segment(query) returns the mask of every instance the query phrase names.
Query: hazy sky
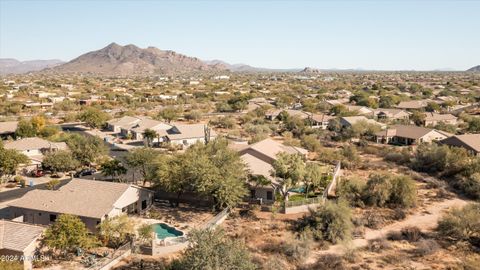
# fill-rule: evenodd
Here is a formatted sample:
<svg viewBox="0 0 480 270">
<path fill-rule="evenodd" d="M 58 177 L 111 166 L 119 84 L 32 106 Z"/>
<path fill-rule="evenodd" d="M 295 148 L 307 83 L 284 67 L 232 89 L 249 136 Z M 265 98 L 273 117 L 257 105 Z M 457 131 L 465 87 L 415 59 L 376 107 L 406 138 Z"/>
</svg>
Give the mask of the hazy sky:
<svg viewBox="0 0 480 270">
<path fill-rule="evenodd" d="M 40 1 L 0 0 L 0 58 L 15 58 L 20 60 L 43 59 L 53 59 L 70 60 L 85 52 L 102 48 L 114 41 L 122 45 L 133 44 L 142 47 L 155 46 L 208 60 L 219 59 L 232 63 L 244 63 L 255 66 L 275 68 L 298 68 L 308 66 L 319 68 L 355 68 L 396 70 L 403 69 L 429 70 L 443 68 L 466 69 L 480 64 L 480 1 L 392 1 L 231 1 L 92 1 Z"/>
</svg>

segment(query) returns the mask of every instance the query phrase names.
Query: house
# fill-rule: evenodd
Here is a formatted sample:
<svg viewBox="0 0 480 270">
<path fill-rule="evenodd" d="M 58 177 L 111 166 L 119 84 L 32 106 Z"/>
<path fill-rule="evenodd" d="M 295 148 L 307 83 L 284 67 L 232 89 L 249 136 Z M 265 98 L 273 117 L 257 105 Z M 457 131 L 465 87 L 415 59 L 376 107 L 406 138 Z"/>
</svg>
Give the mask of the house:
<svg viewBox="0 0 480 270">
<path fill-rule="evenodd" d="M 270 120 L 274 120 L 283 112 L 284 112 L 290 116 L 293 117 L 298 117 L 301 119 L 306 119 L 308 118 L 313 114 L 299 110 L 287 109 L 286 110 L 280 109 L 275 109 L 277 110 L 272 110 L 268 111 L 265 115 L 266 119 Z"/>
<path fill-rule="evenodd" d="M 24 104 L 24 108 L 35 108 L 44 109 L 51 108 L 53 107 L 53 103 L 49 102 L 42 103 L 38 102 L 28 102 Z"/>
<path fill-rule="evenodd" d="M 311 125 L 312 128 L 316 128 L 327 129 L 330 121 L 336 117 L 324 114 L 312 114 L 310 118 L 309 118 Z"/>
<path fill-rule="evenodd" d="M 279 187 L 279 183 L 270 175 L 273 169 L 272 164 L 277 159 L 277 155 L 283 152 L 291 154 L 299 154 L 306 157 L 308 150 L 299 147 L 287 146 L 278 141 L 268 138 L 266 139 L 251 145 L 242 145 L 236 149 L 244 163 L 246 164 L 250 175 L 259 177 L 263 177 L 271 182 L 271 185 L 262 186 L 258 186 L 250 182 L 250 199 L 258 199 L 264 202 L 273 202 L 275 199 L 275 192 Z M 234 145 L 229 147 L 234 148 Z"/>
<path fill-rule="evenodd" d="M 45 229 L 44 227 L 14 221 L 0 220 L 0 256 L 3 258 L 18 258 L 22 261 L 24 270 L 33 270 L 32 259 L 39 244 L 39 240 Z M 21 259 L 26 258 L 28 259 Z"/>
<path fill-rule="evenodd" d="M 429 143 L 433 141 L 439 141 L 451 136 L 451 134 L 441 131 L 413 125 L 397 125 L 391 127 L 387 129 L 376 133 L 375 135 L 377 143 L 391 144 L 413 145 L 417 145 L 421 143 Z"/>
<path fill-rule="evenodd" d="M 462 147 L 466 149 L 475 155 L 480 156 L 480 134 L 466 134 L 462 135 L 458 135 L 452 136 L 443 140 L 439 141 L 440 144 L 444 144 L 446 145 L 458 147 Z"/>
<path fill-rule="evenodd" d="M 18 121 L 8 121 L 6 122 L 0 122 L 0 138 L 4 138 L 13 137 L 15 134 L 16 130 L 18 126 Z"/>
<path fill-rule="evenodd" d="M 120 133 L 124 137 L 131 135 L 133 140 L 143 140 L 143 133 L 148 129 L 152 130 L 158 133 L 165 131 L 171 128 L 172 128 L 172 126 L 163 122 L 155 120 L 148 118 L 141 118 L 141 120 L 137 122 L 136 122 L 132 125 L 127 125 L 123 127 L 120 127 L 121 131 Z"/>
<path fill-rule="evenodd" d="M 116 133 L 120 133 L 122 128 L 126 129 L 130 128 L 142 120 L 138 117 L 128 116 L 122 116 L 124 117 L 114 119 L 107 121 L 107 129 Z"/>
<path fill-rule="evenodd" d="M 174 145 L 181 145 L 187 147 L 198 142 L 206 143 L 204 142 L 215 139 L 217 135 L 214 130 L 210 128 L 204 124 L 189 124 L 187 125 L 176 125 L 169 129 L 164 132 L 166 133 L 163 137 L 163 142 L 168 142 Z"/>
<path fill-rule="evenodd" d="M 372 119 L 367 118 L 364 116 L 351 116 L 347 117 L 341 117 L 340 119 L 340 123 L 342 127 L 350 127 L 358 123 L 365 122 L 369 124 L 372 124 L 377 125 L 381 128 L 383 129 L 386 128 L 386 125 L 382 123 L 376 121 Z"/>
<path fill-rule="evenodd" d="M 137 213 L 145 210 L 153 203 L 153 191 L 130 184 L 78 179 L 73 179 L 61 187 L 57 190 L 46 190 L 36 189 L 29 192 L 19 199 L 12 202 L 9 205 L 12 218 L 19 218 L 23 217 L 23 222 L 34 224 L 49 225 L 53 223 L 60 214 L 69 214 L 77 216 L 85 223 L 87 228 L 95 233 L 97 225 L 107 218 L 111 218 L 124 214 Z"/>
<path fill-rule="evenodd" d="M 360 115 L 372 115 L 373 113 L 373 109 L 364 106 L 346 105 L 345 106 L 349 112 L 355 112 Z"/>
<path fill-rule="evenodd" d="M 396 108 L 400 109 L 409 110 L 417 110 L 426 108 L 429 102 L 432 102 L 429 100 L 414 100 L 410 101 L 403 101 L 399 103 L 396 107 Z"/>
<path fill-rule="evenodd" d="M 457 117 L 451 114 L 440 114 L 433 112 L 428 112 L 425 117 L 424 124 L 426 126 L 434 126 L 440 123 L 455 125 L 457 124 Z"/>
<path fill-rule="evenodd" d="M 35 137 L 30 138 L 25 138 L 13 141 L 5 142 L 4 146 L 5 149 L 12 149 L 16 150 L 25 155 L 30 159 L 30 164 L 22 168 L 25 170 L 30 171 L 36 169 L 41 165 L 44 155 L 45 154 L 50 151 L 65 150 L 69 149 L 65 142 L 51 142 L 41 138 Z"/>
<path fill-rule="evenodd" d="M 373 117 L 379 120 L 389 120 L 404 121 L 408 121 L 410 114 L 407 112 L 403 110 L 399 109 L 385 108 L 385 109 L 379 108 L 381 109 L 374 109 L 373 112 Z"/>
</svg>

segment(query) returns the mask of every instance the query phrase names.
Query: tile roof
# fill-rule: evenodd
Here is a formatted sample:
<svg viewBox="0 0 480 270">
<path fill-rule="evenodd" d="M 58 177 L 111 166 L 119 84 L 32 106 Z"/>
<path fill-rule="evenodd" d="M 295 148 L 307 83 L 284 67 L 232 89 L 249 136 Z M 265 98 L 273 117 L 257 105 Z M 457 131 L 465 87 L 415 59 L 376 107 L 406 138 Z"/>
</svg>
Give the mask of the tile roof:
<svg viewBox="0 0 480 270">
<path fill-rule="evenodd" d="M 10 133 L 14 133 L 16 130 L 18 126 L 18 121 L 9 121 L 5 122 L 0 122 L 0 134 Z"/>
<path fill-rule="evenodd" d="M 468 149 L 477 153 L 480 153 L 480 134 L 466 134 L 462 135 L 456 135 L 445 139 L 441 141 L 440 142 L 440 143 L 452 146 L 463 147 Z"/>
<path fill-rule="evenodd" d="M 384 130 L 376 133 L 377 136 L 384 136 L 388 137 L 395 136 L 406 138 L 414 139 L 418 139 L 423 137 L 429 133 L 433 131 L 437 132 L 443 135 L 449 134 L 447 133 L 440 132 L 436 130 L 423 127 L 419 127 L 414 125 L 396 125 Z"/>
<path fill-rule="evenodd" d="M 4 220 L 0 220 L 0 249 L 6 249 L 15 251 L 22 252 L 34 241 L 42 234 L 45 229 L 44 227 L 23 223 Z"/>
<path fill-rule="evenodd" d="M 5 149 L 14 149 L 20 151 L 33 150 L 48 149 L 53 148 L 51 149 L 56 149 L 63 150 L 68 149 L 67 144 L 64 142 L 51 142 L 41 138 L 36 137 L 33 137 L 29 138 L 25 138 L 18 140 L 8 142 L 4 144 Z"/>
<path fill-rule="evenodd" d="M 251 145 L 246 149 L 251 149 L 258 152 L 263 154 L 268 157 L 272 159 L 276 159 L 277 154 L 284 152 L 291 154 L 296 154 L 296 153 L 304 155 L 308 154 L 308 150 L 299 147 L 289 146 L 284 145 L 278 141 L 276 141 L 270 138 L 268 138 L 256 143 L 255 143 Z"/>
<path fill-rule="evenodd" d="M 9 204 L 10 206 L 15 207 L 49 212 L 69 214 L 86 217 L 101 218 L 110 212 L 114 207 L 115 202 L 133 185 L 128 184 L 89 180 L 74 179 L 57 190 L 42 190 L 36 189 L 29 192 L 19 199 Z"/>
<path fill-rule="evenodd" d="M 429 113 L 426 113 L 425 121 L 439 121 L 456 120 L 457 118 L 457 117 L 451 114 L 440 114 L 432 112 L 427 112 Z"/>
<path fill-rule="evenodd" d="M 172 128 L 166 131 L 166 136 L 171 140 L 181 140 L 185 139 L 204 138 L 205 136 L 205 128 L 208 127 L 204 124 L 185 124 L 183 125 L 176 125 Z M 217 135 L 214 130 L 210 128 L 210 137 L 216 137 L 216 134 Z"/>
</svg>

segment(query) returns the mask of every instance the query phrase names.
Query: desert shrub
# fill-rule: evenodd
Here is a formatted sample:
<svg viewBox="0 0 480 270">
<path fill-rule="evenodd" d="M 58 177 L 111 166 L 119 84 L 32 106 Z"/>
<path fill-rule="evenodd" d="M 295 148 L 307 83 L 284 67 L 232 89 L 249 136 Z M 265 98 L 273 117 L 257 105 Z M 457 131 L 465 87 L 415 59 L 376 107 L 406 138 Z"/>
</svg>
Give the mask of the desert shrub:
<svg viewBox="0 0 480 270">
<path fill-rule="evenodd" d="M 477 257 L 471 256 L 473 257 L 467 257 L 464 259 L 463 260 L 461 264 L 464 270 L 477 270 L 480 268 L 478 267 L 480 264 L 480 256 L 475 256 Z"/>
<path fill-rule="evenodd" d="M 391 241 L 400 241 L 404 239 L 402 233 L 399 231 L 389 231 L 387 235 L 387 239 Z"/>
<path fill-rule="evenodd" d="M 445 170 L 447 162 L 448 146 L 442 145 L 444 146 L 439 146 L 435 144 L 422 144 L 418 147 L 411 165 L 414 169 L 418 171 L 429 172 L 440 172 Z"/>
<path fill-rule="evenodd" d="M 438 251 L 440 248 L 439 244 L 434 240 L 430 239 L 422 239 L 416 244 L 416 248 L 415 253 L 419 255 L 419 256 L 423 256 L 430 255 Z"/>
<path fill-rule="evenodd" d="M 342 162 L 342 166 L 345 168 L 350 169 L 358 167 L 360 163 L 360 157 L 357 150 L 355 146 L 351 145 L 346 145 L 348 146 L 343 147 L 341 151 L 341 155 L 343 156 Z"/>
<path fill-rule="evenodd" d="M 298 229 L 302 231 L 308 228 L 312 231 L 315 240 L 325 240 L 336 244 L 338 241 L 351 239 L 353 225 L 351 219 L 351 211 L 347 203 L 343 201 L 337 203 L 331 202 L 327 202 L 315 210 L 311 210 L 310 215 L 306 216 L 297 223 Z"/>
<path fill-rule="evenodd" d="M 356 263 L 360 257 L 360 256 L 357 251 L 354 247 L 346 246 L 346 248 L 344 252 L 343 259 L 350 263 Z"/>
<path fill-rule="evenodd" d="M 315 152 L 319 151 L 322 147 L 319 140 L 316 135 L 312 134 L 310 135 L 306 135 L 301 138 L 301 145 L 311 152 Z"/>
<path fill-rule="evenodd" d="M 385 206 L 390 197 L 391 193 L 391 185 L 390 180 L 388 175 L 373 174 L 370 177 L 365 187 L 363 195 L 363 200 L 366 205 L 373 206 L 377 206 L 381 207 Z"/>
<path fill-rule="evenodd" d="M 13 178 L 14 182 L 20 183 L 21 182 L 23 181 L 21 180 L 25 181 L 25 178 L 19 175 L 17 175 Z"/>
<path fill-rule="evenodd" d="M 410 177 L 402 175 L 403 176 L 393 176 L 385 174 L 372 174 L 369 178 L 362 194 L 362 199 L 365 205 L 382 207 L 387 206 L 406 208 L 413 207 L 416 203 L 416 196 L 417 192 L 415 182 Z"/>
<path fill-rule="evenodd" d="M 365 184 L 361 181 L 357 179 L 351 178 L 347 178 L 349 179 L 344 179 L 340 181 L 338 186 L 336 192 L 339 197 L 344 199 L 349 202 L 350 205 L 354 207 L 364 207 L 364 203 L 362 200 L 362 195 L 364 188 Z"/>
<path fill-rule="evenodd" d="M 366 226 L 372 229 L 377 229 L 381 227 L 381 226 L 385 221 L 383 217 L 375 210 L 370 210 L 372 211 L 368 211 L 364 214 L 365 226 Z"/>
<path fill-rule="evenodd" d="M 274 256 L 270 256 L 267 261 L 264 262 L 262 266 L 263 266 L 262 269 L 266 270 L 270 270 L 287 269 L 287 264 L 281 256 L 275 255 Z"/>
<path fill-rule="evenodd" d="M 397 220 L 401 220 L 405 219 L 407 215 L 405 211 L 401 208 L 395 208 L 393 214 L 393 219 Z"/>
<path fill-rule="evenodd" d="M 391 152 L 385 153 L 384 158 L 387 161 L 402 165 L 407 164 L 409 163 L 411 158 L 408 149 L 405 149 L 400 152 Z"/>
<path fill-rule="evenodd" d="M 473 244 L 474 243 L 479 243 L 480 235 L 480 204 L 473 203 L 467 205 L 462 208 L 457 208 L 453 209 L 442 217 L 438 224 L 437 230 L 441 235 L 457 241 L 463 240 L 464 241 L 468 241 Z"/>
<path fill-rule="evenodd" d="M 215 269 L 219 270 L 224 269 L 240 269 L 245 270 L 256 269 L 250 255 L 243 242 L 237 240 L 233 240 L 226 236 L 220 228 L 215 230 L 204 230 L 202 231 L 194 230 L 189 233 L 189 240 L 191 244 L 189 246 L 185 251 L 183 257 L 173 262 L 172 269 L 178 270 L 195 269 Z"/>
<path fill-rule="evenodd" d="M 46 188 L 49 190 L 53 190 L 60 184 L 60 180 L 56 179 L 52 179 L 46 183 Z"/>
<path fill-rule="evenodd" d="M 465 193 L 467 196 L 473 199 L 480 201 L 480 172 L 476 173 L 475 173 L 470 176 L 466 177 L 458 177 L 458 180 L 453 183 L 453 186 L 458 189 Z"/>
<path fill-rule="evenodd" d="M 368 250 L 372 252 L 375 252 L 380 253 L 391 248 L 391 244 L 390 243 L 387 239 L 383 238 L 379 238 L 377 239 L 373 239 L 369 240 L 368 245 Z"/>
<path fill-rule="evenodd" d="M 344 262 L 343 263 L 342 257 L 339 256 L 334 254 L 326 254 L 328 255 L 324 255 L 317 259 L 317 261 L 312 265 L 307 266 L 299 268 L 299 270 L 321 269 L 338 270 L 343 270 L 347 269 Z"/>
<path fill-rule="evenodd" d="M 290 260 L 298 263 L 303 261 L 309 256 L 313 242 L 312 238 L 312 234 L 308 229 L 302 232 L 301 232 L 299 236 L 283 244 L 283 252 Z"/>
<path fill-rule="evenodd" d="M 398 176 L 394 177 L 390 180 L 391 184 L 390 196 L 388 201 L 389 203 L 400 207 L 407 208 L 413 207 L 416 203 L 416 198 L 417 192 L 415 183 L 410 177 L 404 176 Z"/>
<path fill-rule="evenodd" d="M 410 242 L 416 242 L 420 240 L 422 236 L 421 230 L 417 227 L 415 226 L 410 226 L 402 228 L 401 232 L 404 239 Z"/>
</svg>

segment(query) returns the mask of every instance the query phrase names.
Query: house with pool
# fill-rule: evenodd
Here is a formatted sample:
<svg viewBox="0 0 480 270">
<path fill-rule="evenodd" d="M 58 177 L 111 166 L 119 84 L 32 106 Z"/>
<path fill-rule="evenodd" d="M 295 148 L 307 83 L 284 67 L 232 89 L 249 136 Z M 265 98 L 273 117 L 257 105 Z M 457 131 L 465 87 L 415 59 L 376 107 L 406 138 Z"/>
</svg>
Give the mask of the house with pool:
<svg viewBox="0 0 480 270">
<path fill-rule="evenodd" d="M 131 184 L 109 182 L 79 179 L 73 179 L 57 190 L 44 190 L 36 189 L 29 192 L 19 199 L 9 203 L 11 218 L 32 224 L 49 225 L 53 223 L 60 214 L 69 214 L 77 216 L 85 223 L 87 228 L 95 233 L 98 224 L 107 218 L 111 218 L 123 214 L 131 214 L 138 213 L 147 209 L 151 206 L 153 202 L 154 192 L 150 190 Z"/>
<path fill-rule="evenodd" d="M 243 161 L 247 166 L 250 175 L 250 179 L 258 178 L 262 178 L 266 181 L 253 181 L 249 182 L 250 194 L 249 200 L 253 200 L 260 201 L 260 203 L 271 203 L 275 201 L 275 194 L 279 185 L 278 181 L 270 174 L 273 170 L 272 165 L 277 158 L 277 154 L 284 152 L 290 154 L 299 154 L 305 157 L 308 153 L 308 150 L 298 147 L 284 145 L 279 141 L 269 138 L 250 145 L 232 144 L 228 146 L 237 151 Z M 266 184 L 258 184 L 258 182 L 263 182 Z"/>
</svg>

